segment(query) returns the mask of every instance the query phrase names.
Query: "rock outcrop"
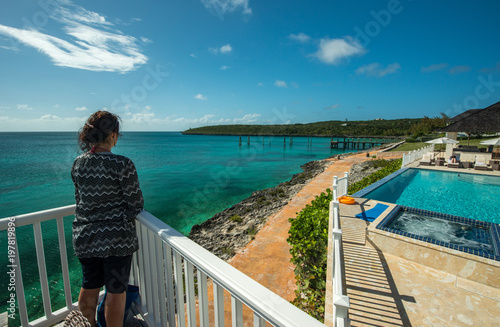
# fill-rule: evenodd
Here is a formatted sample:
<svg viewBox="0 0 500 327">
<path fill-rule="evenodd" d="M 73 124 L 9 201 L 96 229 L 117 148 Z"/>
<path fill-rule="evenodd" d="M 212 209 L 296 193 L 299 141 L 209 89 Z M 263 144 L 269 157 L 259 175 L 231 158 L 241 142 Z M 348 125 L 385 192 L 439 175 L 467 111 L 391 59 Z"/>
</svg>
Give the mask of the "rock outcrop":
<svg viewBox="0 0 500 327">
<path fill-rule="evenodd" d="M 290 181 L 281 183 L 275 187 L 257 191 L 251 194 L 251 196 L 239 203 L 223 211 L 218 213 L 204 223 L 192 227 L 189 237 L 191 239 L 222 259 L 227 260 L 231 258 L 238 250 L 246 246 L 253 237 L 264 225 L 269 217 L 275 214 L 289 202 L 302 188 L 319 174 L 323 172 L 332 162 L 328 160 L 319 160 L 310 162 L 302 166 L 303 172 L 295 174 Z"/>
</svg>

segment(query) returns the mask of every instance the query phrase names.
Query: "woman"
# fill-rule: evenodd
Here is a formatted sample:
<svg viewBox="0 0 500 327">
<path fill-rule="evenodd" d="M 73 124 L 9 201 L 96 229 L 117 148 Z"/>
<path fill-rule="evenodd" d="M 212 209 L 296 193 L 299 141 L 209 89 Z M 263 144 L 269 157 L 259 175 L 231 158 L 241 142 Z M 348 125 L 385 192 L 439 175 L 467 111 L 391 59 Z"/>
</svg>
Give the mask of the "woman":
<svg viewBox="0 0 500 327">
<path fill-rule="evenodd" d="M 93 326 L 97 325 L 95 315 L 99 293 L 102 286 L 106 286 L 105 315 L 107 327 L 123 326 L 125 303 L 131 264 L 132 254 L 139 249 L 134 220 L 142 209 L 144 204 L 136 170 L 132 161 L 126 157 L 114 154 L 110 151 L 116 145 L 119 134 L 119 117 L 106 111 L 98 111 L 89 117 L 79 134 L 79 146 L 85 153 L 75 159 L 71 173 L 75 188 L 76 210 L 73 225 L 73 244 L 75 255 L 80 259 L 83 275 L 82 285 L 78 301 L 80 310 Z"/>
</svg>

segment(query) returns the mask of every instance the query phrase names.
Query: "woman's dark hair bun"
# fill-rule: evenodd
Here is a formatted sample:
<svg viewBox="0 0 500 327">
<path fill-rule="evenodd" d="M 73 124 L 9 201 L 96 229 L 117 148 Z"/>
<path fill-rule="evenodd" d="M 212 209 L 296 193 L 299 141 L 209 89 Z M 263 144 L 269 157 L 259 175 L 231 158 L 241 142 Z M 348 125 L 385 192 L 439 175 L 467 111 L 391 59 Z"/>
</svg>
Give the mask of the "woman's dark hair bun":
<svg viewBox="0 0 500 327">
<path fill-rule="evenodd" d="M 110 134 L 114 132 L 119 133 L 119 122 L 120 118 L 118 116 L 107 111 L 97 111 L 89 117 L 85 124 L 79 133 L 79 139 L 78 139 L 80 148 L 84 151 L 88 151 L 94 146 L 98 145 L 102 143 L 108 138 Z"/>
</svg>

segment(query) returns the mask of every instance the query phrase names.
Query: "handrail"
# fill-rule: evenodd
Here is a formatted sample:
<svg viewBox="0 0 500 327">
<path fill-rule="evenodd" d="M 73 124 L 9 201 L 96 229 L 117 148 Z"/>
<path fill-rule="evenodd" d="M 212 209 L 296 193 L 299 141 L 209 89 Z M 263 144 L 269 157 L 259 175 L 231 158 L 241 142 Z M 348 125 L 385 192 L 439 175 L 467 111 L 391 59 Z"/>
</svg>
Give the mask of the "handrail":
<svg viewBox="0 0 500 327">
<path fill-rule="evenodd" d="M 348 187 L 348 173 L 346 172 L 343 178 L 334 177 L 333 189 L 332 190 L 333 198 L 330 203 L 329 212 L 329 218 L 332 223 L 333 228 L 332 231 L 333 255 L 332 280 L 332 295 L 333 309 L 332 313 L 333 317 L 333 326 L 341 327 L 350 325 L 348 315 L 348 310 L 350 306 L 349 298 L 346 294 L 345 285 L 345 280 L 342 241 L 342 231 L 340 221 L 340 216 L 339 212 L 340 208 L 338 197 L 346 195 Z"/>
<path fill-rule="evenodd" d="M 243 326 L 244 315 L 243 304 L 253 311 L 254 326 L 266 326 L 266 321 L 275 326 L 298 327 L 305 326 L 312 327 L 324 325 L 252 279 L 209 252 L 146 211 L 142 211 L 137 218 L 137 231 L 140 244 L 140 248 L 133 258 L 131 283 L 139 284 L 141 296 L 138 307 L 149 326 L 186 326 L 186 320 L 189 326 L 196 326 L 196 320 L 199 316 L 199 326 L 224 326 L 224 291 L 230 292 L 231 298 L 231 311 L 233 326 Z M 41 327 L 50 326 L 63 320 L 69 312 L 77 308 L 77 303 L 71 303 L 71 293 L 63 224 L 63 217 L 74 215 L 75 205 L 63 207 L 8 218 L 0 219 L 0 232 L 15 227 L 33 225 L 36 236 L 35 246 L 37 251 L 42 289 L 41 297 L 44 301 L 44 317 L 31 321 L 28 316 L 17 245 L 15 248 L 15 259 L 13 263 L 16 267 L 16 294 L 22 326 L 32 326 Z M 43 253 L 43 243 L 40 222 L 57 219 L 58 237 L 66 302 L 66 307 L 53 310 L 50 305 L 50 296 L 48 287 L 44 287 L 47 283 L 46 265 Z M 214 305 L 210 310 L 214 313 L 209 316 L 208 296 L 209 289 L 213 289 Z M 209 321 L 209 317 L 213 317 L 214 321 Z M 13 245 L 18 243 L 16 238 Z"/>
<path fill-rule="evenodd" d="M 37 212 L 0 219 L 0 231 L 8 230 L 9 248 L 13 254 L 12 260 L 10 266 L 15 274 L 15 288 L 19 311 L 19 316 L 22 326 L 32 326 L 41 327 L 50 326 L 64 319 L 69 312 L 77 308 L 77 303 L 71 303 L 71 294 L 68 264 L 64 231 L 63 218 L 74 214 L 75 210 L 75 205 L 71 205 Z M 37 259 L 44 311 L 44 317 L 29 322 L 27 307 L 21 270 L 22 265 L 19 258 L 18 241 L 17 236 L 15 231 L 18 227 L 32 225 L 35 237 L 35 250 L 37 255 Z M 66 306 L 55 311 L 52 311 L 43 245 L 41 222 L 55 219 L 57 222 L 58 242 L 61 262 L 61 266 Z"/>
<path fill-rule="evenodd" d="M 181 257 L 184 262 L 184 275 L 186 283 L 185 289 L 188 300 L 186 304 L 187 316 L 188 321 L 195 323 L 194 307 L 196 303 L 193 295 L 190 302 L 189 304 L 192 271 L 193 266 L 197 269 L 198 279 L 198 296 L 202 302 L 206 302 L 207 287 L 206 282 L 207 277 L 211 279 L 214 285 L 214 303 L 219 309 L 223 304 L 222 290 L 228 291 L 231 295 L 234 326 L 242 326 L 242 320 L 241 305 L 244 304 L 254 312 L 254 326 L 265 326 L 264 320 L 275 326 L 299 327 L 306 326 L 324 326 L 323 324 L 305 313 L 252 279 L 228 264 L 144 210 L 138 217 L 141 231 L 146 228 L 148 233 L 141 233 L 142 237 L 156 236 L 168 247 L 155 246 L 149 247 L 148 250 L 157 251 L 163 250 L 163 256 L 166 268 L 171 267 L 166 257 L 171 254 L 174 258 L 172 264 L 175 276 L 177 270 L 180 275 Z M 165 288 L 169 292 L 169 273 L 163 264 L 161 273 L 157 274 L 160 283 L 167 284 Z M 167 298 L 167 312 L 175 312 L 175 308 L 183 310 L 185 303 L 173 303 Z M 200 315 L 204 321 L 202 325 L 208 326 L 208 317 L 205 303 L 201 303 L 200 307 L 202 311 Z M 178 277 L 174 289 L 179 292 L 183 292 L 182 278 Z M 214 310 L 215 318 L 222 322 L 224 318 L 219 316 L 223 311 Z M 152 275 L 145 265 L 142 275 Z M 146 299 L 154 299 L 157 294 L 146 295 Z M 152 308 L 146 304 L 143 308 L 150 312 Z M 182 299 L 181 294 L 176 294 L 175 299 Z M 156 292 L 147 288 L 146 291 Z M 165 320 L 161 325 L 167 325 Z M 153 271 L 159 267 L 152 267 Z M 144 237 L 141 242 L 145 241 Z"/>
</svg>

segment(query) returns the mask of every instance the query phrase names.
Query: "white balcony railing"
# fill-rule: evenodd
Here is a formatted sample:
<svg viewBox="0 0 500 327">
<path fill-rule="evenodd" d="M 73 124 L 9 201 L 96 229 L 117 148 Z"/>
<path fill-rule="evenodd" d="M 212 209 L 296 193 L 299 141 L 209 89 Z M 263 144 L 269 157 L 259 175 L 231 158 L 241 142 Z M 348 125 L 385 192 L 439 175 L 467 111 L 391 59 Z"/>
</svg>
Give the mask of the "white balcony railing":
<svg viewBox="0 0 500 327">
<path fill-rule="evenodd" d="M 333 309 L 332 313 L 333 319 L 333 326 L 340 327 L 349 326 L 348 311 L 350 305 L 348 296 L 346 295 L 343 253 L 342 242 L 342 231 L 340 223 L 339 204 L 338 197 L 347 195 L 348 185 L 348 173 L 345 173 L 344 177 L 339 179 L 336 175 L 334 178 L 333 188 L 332 190 L 333 198 L 330 203 L 329 214 L 329 218 L 332 223 L 333 228 L 332 231 L 333 252 L 332 269 L 332 295 Z"/>
<path fill-rule="evenodd" d="M 424 154 L 435 151 L 434 150 L 434 144 L 429 145 L 429 146 L 403 154 L 402 163 L 402 168 L 403 168 L 412 163 L 422 158 Z"/>
<path fill-rule="evenodd" d="M 345 171 L 344 176 L 345 177 L 339 178 L 336 176 L 334 176 L 332 194 L 333 192 L 333 200 L 337 200 L 338 198 L 339 197 L 347 195 L 348 189 L 348 175 L 350 175 L 346 172 Z"/>
<path fill-rule="evenodd" d="M 141 249 L 134 255 L 131 282 L 139 285 L 141 294 L 138 308 L 148 325 L 155 326 L 224 326 L 226 315 L 230 315 L 232 326 L 241 326 L 250 324 L 254 326 L 265 326 L 267 322 L 274 326 L 318 327 L 324 325 L 187 238 L 144 210 L 137 218 L 137 230 Z M 63 320 L 69 312 L 77 307 L 77 303 L 72 303 L 64 230 L 63 217 L 74 215 L 75 205 L 64 207 L 7 218 L 0 219 L 0 232 L 7 231 L 12 244 L 13 266 L 15 267 L 16 295 L 19 311 L 18 312 L 22 326 L 50 326 Z M 32 264 L 31 262 L 20 263 L 14 226 L 17 228 L 25 225 L 33 225 L 36 251 L 44 312 L 44 317 L 30 321 L 27 308 L 21 271 L 21 266 Z M 41 228 L 41 221 L 57 220 L 58 238 L 65 298 L 65 307 L 52 311 Z M 224 306 L 224 291 L 230 294 L 231 304 Z M 209 305 L 208 294 L 213 293 L 213 305 Z M 243 305 L 249 308 L 250 314 L 244 314 Z"/>
</svg>

